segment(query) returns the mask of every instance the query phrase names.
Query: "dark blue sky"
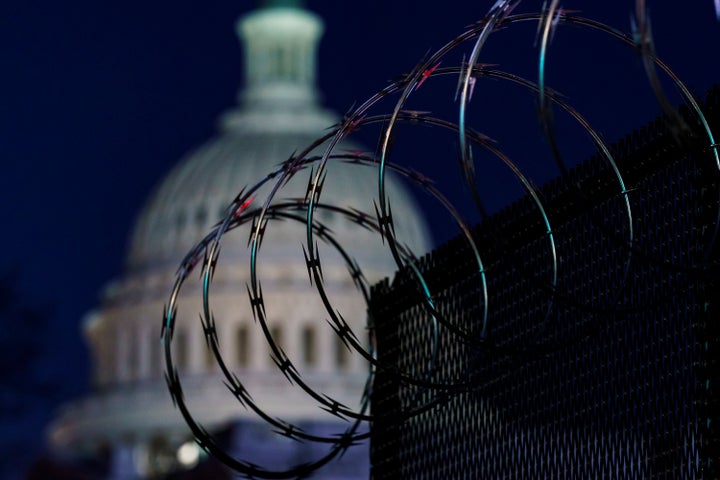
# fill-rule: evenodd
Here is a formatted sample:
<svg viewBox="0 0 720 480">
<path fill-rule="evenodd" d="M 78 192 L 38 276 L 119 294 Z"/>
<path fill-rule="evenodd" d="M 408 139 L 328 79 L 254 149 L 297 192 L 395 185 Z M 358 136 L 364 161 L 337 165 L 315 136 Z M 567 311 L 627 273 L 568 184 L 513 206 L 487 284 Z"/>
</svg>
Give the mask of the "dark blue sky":
<svg viewBox="0 0 720 480">
<path fill-rule="evenodd" d="M 96 304 L 100 288 L 121 272 L 127 237 L 136 215 L 156 182 L 188 151 L 213 135 L 217 115 L 234 105 L 241 78 L 241 51 L 234 33 L 235 18 L 254 7 L 255 2 L 222 0 L 203 2 L 193 0 L 100 2 L 90 1 L 4 0 L 0 6 L 0 153 L 2 160 L 0 216 L 3 229 L 0 268 L 20 267 L 23 290 L 34 300 L 56 306 L 53 321 L 44 337 L 49 341 L 52 372 L 67 382 L 69 395 L 81 394 L 87 386 L 88 364 L 78 325 L 83 314 Z M 326 105 L 341 113 L 383 87 L 388 80 L 408 71 L 429 51 L 434 51 L 484 14 L 493 1 L 445 0 L 441 2 L 402 0 L 368 0 L 361 2 L 310 0 L 305 3 L 328 22 L 320 53 L 320 83 Z M 656 116 L 660 110 L 650 90 L 638 59 L 632 50 L 599 34 L 570 28 L 558 30 L 549 53 L 548 84 L 561 91 L 590 118 L 609 142 Z M 679 2 L 649 2 L 658 53 L 699 97 L 720 78 L 717 49 L 720 44 L 720 29 L 711 0 L 680 6 Z M 497 81 L 483 81 L 476 88 L 471 118 L 477 128 L 495 139 L 541 182 L 555 175 L 541 160 L 547 156 L 534 113 L 534 98 L 524 91 Z M 513 26 L 492 36 L 482 60 L 535 79 L 534 24 Z M 451 139 L 436 139 L 423 146 L 399 147 L 431 175 L 452 185 L 456 154 Z M 633 2 L 577 2 L 563 5 L 628 31 Z M 435 111 L 453 108 L 454 81 L 424 86 L 412 108 Z M 592 152 L 581 131 L 562 130 L 562 119 L 558 125 L 569 155 L 580 158 Z M 510 199 L 490 168 L 481 183 L 492 210 Z M 517 11 L 537 10 L 543 2 L 525 1 Z M 679 103 L 679 97 L 668 83 L 670 102 Z M 438 231 L 444 229 L 442 221 L 431 218 Z"/>
</svg>

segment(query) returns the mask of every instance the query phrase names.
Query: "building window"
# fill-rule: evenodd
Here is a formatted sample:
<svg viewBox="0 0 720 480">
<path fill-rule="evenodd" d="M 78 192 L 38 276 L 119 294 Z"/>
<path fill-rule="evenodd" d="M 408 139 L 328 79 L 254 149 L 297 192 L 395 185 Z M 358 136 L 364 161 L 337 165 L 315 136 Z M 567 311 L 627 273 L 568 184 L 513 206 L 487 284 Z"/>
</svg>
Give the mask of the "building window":
<svg viewBox="0 0 720 480">
<path fill-rule="evenodd" d="M 174 363 L 177 368 L 184 368 L 188 366 L 188 339 L 186 333 L 182 330 L 176 328 L 173 334 L 172 342 L 174 357 Z"/>
<path fill-rule="evenodd" d="M 135 338 L 136 332 L 132 327 L 127 327 L 125 333 L 127 336 L 126 362 L 129 379 L 134 380 L 138 377 L 138 360 L 139 352 L 137 338 Z"/>
<path fill-rule="evenodd" d="M 98 375 L 98 383 L 103 384 L 110 383 L 114 380 L 116 380 L 117 370 L 117 366 L 120 362 L 118 345 L 116 341 L 110 341 L 99 344 L 103 346 L 95 350 L 98 357 L 102 359 L 101 367 L 97 369 Z M 111 339 L 118 338 L 111 335 L 107 337 Z"/>
<path fill-rule="evenodd" d="M 279 48 L 279 61 L 278 68 L 279 78 L 283 80 L 292 80 L 292 64 L 293 60 L 291 56 L 291 52 L 286 48 Z"/>
<path fill-rule="evenodd" d="M 270 54 L 270 73 L 269 71 L 270 80 L 274 80 L 281 76 L 282 71 L 283 57 L 282 52 L 280 46 L 275 48 L 271 49 Z"/>
<path fill-rule="evenodd" d="M 238 366 L 243 368 L 248 367 L 250 362 L 249 341 L 249 328 L 245 325 L 240 325 L 236 331 L 236 361 Z"/>
<path fill-rule="evenodd" d="M 333 211 L 329 209 L 320 209 L 320 215 L 319 215 L 324 226 L 331 226 L 335 216 Z"/>
<path fill-rule="evenodd" d="M 156 336 L 153 336 L 150 343 L 151 347 L 151 358 L 150 356 L 152 362 L 151 369 L 153 373 L 156 377 L 162 376 L 162 374 L 165 370 L 165 346 L 163 340 L 158 340 Z"/>
<path fill-rule="evenodd" d="M 349 348 L 345 344 L 338 336 L 335 336 L 335 363 L 339 368 L 344 369 L 348 367 L 350 363 L 350 357 L 351 353 Z"/>
<path fill-rule="evenodd" d="M 196 221 L 200 226 L 204 226 L 207 219 L 207 211 L 204 205 L 201 205 L 196 212 Z"/>
<path fill-rule="evenodd" d="M 207 370 L 212 370 L 216 363 L 216 359 L 212 347 L 209 342 L 205 341 L 205 362 Z"/>
<path fill-rule="evenodd" d="M 181 232 L 184 228 L 186 223 L 186 216 L 184 211 L 180 211 L 177 216 L 176 225 L 177 231 Z"/>
<path fill-rule="evenodd" d="M 305 326 L 302 331 L 302 351 L 303 361 L 306 366 L 314 367 L 317 363 L 317 353 L 316 330 L 311 326 Z"/>
<path fill-rule="evenodd" d="M 270 328 L 270 333 L 273 340 L 275 344 L 279 349 L 283 350 L 284 338 L 283 339 L 284 333 L 282 329 L 279 325 L 275 325 Z M 272 353 L 272 349 L 270 349 L 271 355 L 271 360 L 274 366 L 274 359 L 273 361 L 274 356 Z"/>
</svg>

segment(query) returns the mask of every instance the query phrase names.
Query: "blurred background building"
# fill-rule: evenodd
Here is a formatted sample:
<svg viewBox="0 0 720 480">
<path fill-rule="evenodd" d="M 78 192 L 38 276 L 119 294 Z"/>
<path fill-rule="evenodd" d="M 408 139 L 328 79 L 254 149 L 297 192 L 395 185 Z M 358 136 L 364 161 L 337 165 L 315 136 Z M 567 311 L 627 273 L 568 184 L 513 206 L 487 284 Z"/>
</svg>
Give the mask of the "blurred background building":
<svg viewBox="0 0 720 480">
<path fill-rule="evenodd" d="M 101 304 L 85 316 L 84 332 L 94 357 L 94 394 L 66 406 L 49 430 L 52 445 L 60 455 L 109 458 L 109 478 L 156 478 L 201 471 L 204 455 L 194 444 L 181 414 L 173 407 L 163 376 L 164 366 L 160 336 L 163 307 L 169 297 L 178 266 L 189 250 L 225 215 L 228 206 L 242 188 L 255 183 L 340 121 L 338 116 L 321 108 L 315 80 L 317 44 L 323 30 L 323 21 L 296 1 L 274 0 L 238 20 L 236 29 L 245 52 L 245 85 L 239 94 L 239 105 L 220 117 L 218 135 L 183 159 L 158 186 L 140 214 L 131 237 L 124 273 L 104 288 Z M 311 386 L 351 407 L 358 407 L 368 371 L 367 364 L 341 344 L 327 323 L 327 312 L 310 282 L 302 248 L 306 226 L 285 220 L 269 224 L 258 263 L 271 333 Z M 254 322 L 245 286 L 249 279 L 248 229 L 230 232 L 224 239 L 212 292 L 212 307 L 217 322 L 220 352 L 260 406 L 270 415 L 302 425 L 307 430 L 322 434 L 342 433 L 347 424 L 327 414 L 277 372 L 262 332 Z M 174 342 L 174 354 L 193 415 L 207 429 L 218 434 L 234 455 L 270 469 L 280 469 L 324 455 L 324 448 L 279 437 L 236 401 L 223 382 L 198 320 L 202 302 L 196 274 L 181 292 Z M 380 238 L 334 213 L 318 212 L 321 221 L 357 261 L 371 284 L 396 269 Z M 371 213 L 376 195 L 376 171 L 353 163 L 330 164 L 322 198 L 324 202 Z M 324 279 L 333 304 L 361 337 L 365 334 L 366 306 L 340 256 L 329 245 L 319 245 Z M 429 234 L 409 193 L 398 179 L 391 179 L 388 188 L 399 237 L 419 254 L 430 250 Z M 368 447 L 355 448 L 321 472 L 324 478 L 368 478 Z M 301 172 L 280 193 L 278 199 L 303 197 L 310 172 Z M 343 149 L 362 150 L 345 142 Z"/>
</svg>

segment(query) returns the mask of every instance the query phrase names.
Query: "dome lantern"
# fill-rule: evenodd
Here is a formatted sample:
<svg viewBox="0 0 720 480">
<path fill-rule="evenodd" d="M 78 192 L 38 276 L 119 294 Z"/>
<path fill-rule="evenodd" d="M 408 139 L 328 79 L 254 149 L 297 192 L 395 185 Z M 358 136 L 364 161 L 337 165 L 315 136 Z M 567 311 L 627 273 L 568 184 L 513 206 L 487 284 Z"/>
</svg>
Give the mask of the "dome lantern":
<svg viewBox="0 0 720 480">
<path fill-rule="evenodd" d="M 274 0 L 265 2 L 264 8 L 258 9 L 243 17 L 237 22 L 236 29 L 245 50 L 245 88 L 240 94 L 240 101 L 246 108 L 260 109 L 304 108 L 317 100 L 317 92 L 315 83 L 316 71 L 317 45 L 323 31 L 322 21 L 315 15 L 300 7 L 301 1 Z"/>
</svg>

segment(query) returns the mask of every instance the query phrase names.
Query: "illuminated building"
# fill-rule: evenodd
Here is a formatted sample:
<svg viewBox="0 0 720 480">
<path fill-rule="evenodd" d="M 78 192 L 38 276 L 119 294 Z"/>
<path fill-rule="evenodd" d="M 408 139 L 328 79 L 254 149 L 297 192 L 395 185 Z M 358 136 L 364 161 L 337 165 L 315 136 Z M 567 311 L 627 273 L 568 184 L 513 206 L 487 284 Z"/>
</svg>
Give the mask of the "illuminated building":
<svg viewBox="0 0 720 480">
<path fill-rule="evenodd" d="M 161 475 L 198 461 L 198 451 L 179 412 L 174 409 L 164 380 L 160 337 L 161 319 L 180 261 L 223 215 L 240 189 L 263 178 L 297 150 L 306 147 L 340 119 L 336 115 L 319 107 L 315 81 L 316 46 L 322 31 L 322 20 L 293 1 L 270 1 L 238 21 L 238 31 L 245 48 L 245 86 L 239 96 L 240 106 L 221 116 L 219 134 L 186 157 L 162 181 L 139 216 L 131 238 L 124 274 L 105 288 L 101 305 L 86 316 L 83 327 L 94 357 L 94 394 L 67 406 L 51 428 L 51 440 L 56 449 L 89 450 L 103 444 L 112 447 L 114 478 Z M 358 406 L 368 366 L 344 347 L 327 324 L 327 313 L 310 282 L 301 247 L 305 226 L 287 221 L 270 224 L 262 246 L 259 267 L 271 332 L 313 387 L 351 406 Z M 219 266 L 213 282 L 213 311 L 217 321 L 221 353 L 266 413 L 325 432 L 341 432 L 345 425 L 326 413 L 275 370 L 265 339 L 254 321 L 245 290 L 249 277 L 247 231 L 230 233 L 224 241 Z M 182 293 L 173 346 L 186 391 L 196 419 L 211 431 L 223 431 L 233 439 L 228 443 L 240 458 L 260 464 L 273 459 L 268 468 L 281 468 L 280 456 L 287 452 L 289 464 L 318 453 L 304 445 L 287 443 L 264 430 L 253 414 L 239 404 L 223 384 L 216 365 L 207 348 L 199 320 L 200 296 L 198 285 L 189 285 Z M 321 221 L 334 232 L 335 238 L 355 257 L 371 283 L 390 273 L 394 266 L 380 238 L 331 213 L 318 212 Z M 350 164 L 332 164 L 329 169 L 322 201 L 371 213 L 376 192 L 376 171 Z M 342 260 L 322 245 L 323 275 L 334 303 L 360 335 L 364 332 L 366 306 Z M 389 190 L 399 229 L 417 253 L 429 250 L 429 236 L 410 195 L 398 181 L 390 180 Z M 348 455 L 346 469 L 359 478 L 367 477 L 367 446 Z M 308 175 L 303 172 L 281 192 L 282 198 L 303 197 Z M 344 148 L 359 148 L 345 143 Z"/>
</svg>

